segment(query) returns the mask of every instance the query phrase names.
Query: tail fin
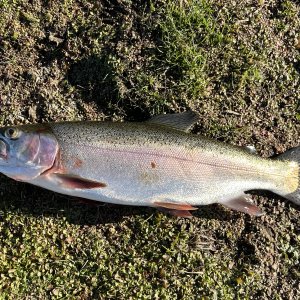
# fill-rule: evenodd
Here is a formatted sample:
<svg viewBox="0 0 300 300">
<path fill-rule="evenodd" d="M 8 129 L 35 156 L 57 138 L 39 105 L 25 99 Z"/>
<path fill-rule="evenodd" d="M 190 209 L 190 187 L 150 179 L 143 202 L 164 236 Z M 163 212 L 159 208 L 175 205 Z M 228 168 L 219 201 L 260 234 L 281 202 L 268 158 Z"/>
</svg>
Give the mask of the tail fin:
<svg viewBox="0 0 300 300">
<path fill-rule="evenodd" d="M 300 206 L 300 172 L 299 168 L 300 164 L 300 146 L 297 147 L 293 148 L 278 156 L 277 159 L 285 161 L 295 162 L 298 164 L 297 171 L 298 181 L 298 185 L 295 191 L 289 194 L 285 195 L 284 196 L 284 197 Z"/>
</svg>

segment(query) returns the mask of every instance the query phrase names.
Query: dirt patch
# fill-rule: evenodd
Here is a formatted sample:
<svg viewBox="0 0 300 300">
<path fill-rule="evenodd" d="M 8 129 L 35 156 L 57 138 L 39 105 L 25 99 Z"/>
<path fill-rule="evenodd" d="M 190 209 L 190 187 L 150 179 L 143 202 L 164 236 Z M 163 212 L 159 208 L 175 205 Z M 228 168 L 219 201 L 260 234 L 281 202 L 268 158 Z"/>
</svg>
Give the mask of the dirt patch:
<svg viewBox="0 0 300 300">
<path fill-rule="evenodd" d="M 201 120 L 193 131 L 198 134 L 241 146 L 254 145 L 261 156 L 272 156 L 299 144 L 300 114 L 299 110 L 300 84 L 299 61 L 300 7 L 297 1 L 155 1 L 109 1 L 95 2 L 85 1 L 15 2 L 0 1 L 0 121 L 1 125 L 69 120 L 102 119 L 143 121 L 154 114 L 192 109 L 201 113 Z M 299 208 L 274 195 L 261 193 L 253 198 L 267 215 L 259 218 L 252 218 L 216 205 L 200 208 L 192 220 L 179 220 L 157 213 L 152 209 L 120 207 L 107 205 L 94 207 L 72 201 L 64 197 L 1 177 L 0 191 L 1 273 L 0 288 L 6 297 L 52 297 L 111 298 L 192 299 L 200 295 L 207 298 L 299 299 L 300 214 Z"/>
</svg>

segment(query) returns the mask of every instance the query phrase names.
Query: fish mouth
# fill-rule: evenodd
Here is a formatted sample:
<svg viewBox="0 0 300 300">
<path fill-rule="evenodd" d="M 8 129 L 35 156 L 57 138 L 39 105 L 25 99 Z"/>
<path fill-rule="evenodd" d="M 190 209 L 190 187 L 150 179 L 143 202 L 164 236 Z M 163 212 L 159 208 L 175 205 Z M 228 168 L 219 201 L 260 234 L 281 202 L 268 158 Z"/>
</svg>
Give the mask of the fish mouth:
<svg viewBox="0 0 300 300">
<path fill-rule="evenodd" d="M 6 161 L 8 154 L 8 146 L 1 138 L 0 140 L 0 160 L 3 159 L 5 159 Z"/>
</svg>

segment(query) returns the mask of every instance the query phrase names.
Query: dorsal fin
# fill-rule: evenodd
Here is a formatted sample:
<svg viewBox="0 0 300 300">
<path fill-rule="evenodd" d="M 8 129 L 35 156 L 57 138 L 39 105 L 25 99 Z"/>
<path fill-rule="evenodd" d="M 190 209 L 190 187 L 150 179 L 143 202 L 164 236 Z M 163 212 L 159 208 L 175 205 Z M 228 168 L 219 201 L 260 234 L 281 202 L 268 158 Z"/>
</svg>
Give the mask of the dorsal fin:
<svg viewBox="0 0 300 300">
<path fill-rule="evenodd" d="M 170 114 L 164 114 L 158 115 L 153 117 L 147 121 L 149 123 L 161 125 L 169 127 L 178 130 L 186 132 L 188 132 L 191 128 L 199 119 L 199 114 L 193 111 L 186 111 L 182 113 Z"/>
</svg>

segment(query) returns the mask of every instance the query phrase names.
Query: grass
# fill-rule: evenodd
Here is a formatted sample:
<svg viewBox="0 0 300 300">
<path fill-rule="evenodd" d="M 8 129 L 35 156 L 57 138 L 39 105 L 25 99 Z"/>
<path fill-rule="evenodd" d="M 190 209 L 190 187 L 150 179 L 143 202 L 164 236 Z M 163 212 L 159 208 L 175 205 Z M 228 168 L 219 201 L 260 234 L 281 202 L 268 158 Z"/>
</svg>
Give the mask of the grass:
<svg viewBox="0 0 300 300">
<path fill-rule="evenodd" d="M 171 1 L 166 9 L 165 22 L 161 23 L 160 27 L 162 35 L 162 44 L 159 49 L 161 53 L 161 63 L 166 65 L 166 71 L 170 77 L 178 77 L 182 84 L 176 89 L 183 89 L 187 96 L 190 96 L 188 100 L 192 103 L 198 99 L 202 94 L 207 84 L 206 71 L 206 58 L 204 44 L 212 46 L 220 44 L 223 38 L 219 28 L 217 28 L 217 22 L 213 17 L 213 12 L 211 6 L 205 1 L 193 1 L 189 3 L 184 2 L 180 5 Z M 177 85 L 174 84 L 175 91 Z"/>
<path fill-rule="evenodd" d="M 0 124 L 5 125 L 65 120 L 104 119 L 142 121 L 155 114 L 193 108 L 202 115 L 193 132 L 238 145 L 255 145 L 260 155 L 267 156 L 283 152 L 288 148 L 299 144 L 299 63 L 300 55 L 297 46 L 300 29 L 300 5 L 294 1 L 276 1 L 242 2 L 206 0 L 158 1 L 72 1 L 30 2 L 1 0 L 0 5 Z M 193 220 L 184 220 L 166 216 L 151 209 L 102 205 L 96 207 L 79 203 L 75 200 L 1 177 L 0 186 L 0 299 L 213 299 L 299 299 L 299 209 L 274 195 L 264 194 L 253 197 L 266 213 L 264 217 L 254 218 L 215 205 L 198 209 Z"/>
</svg>

